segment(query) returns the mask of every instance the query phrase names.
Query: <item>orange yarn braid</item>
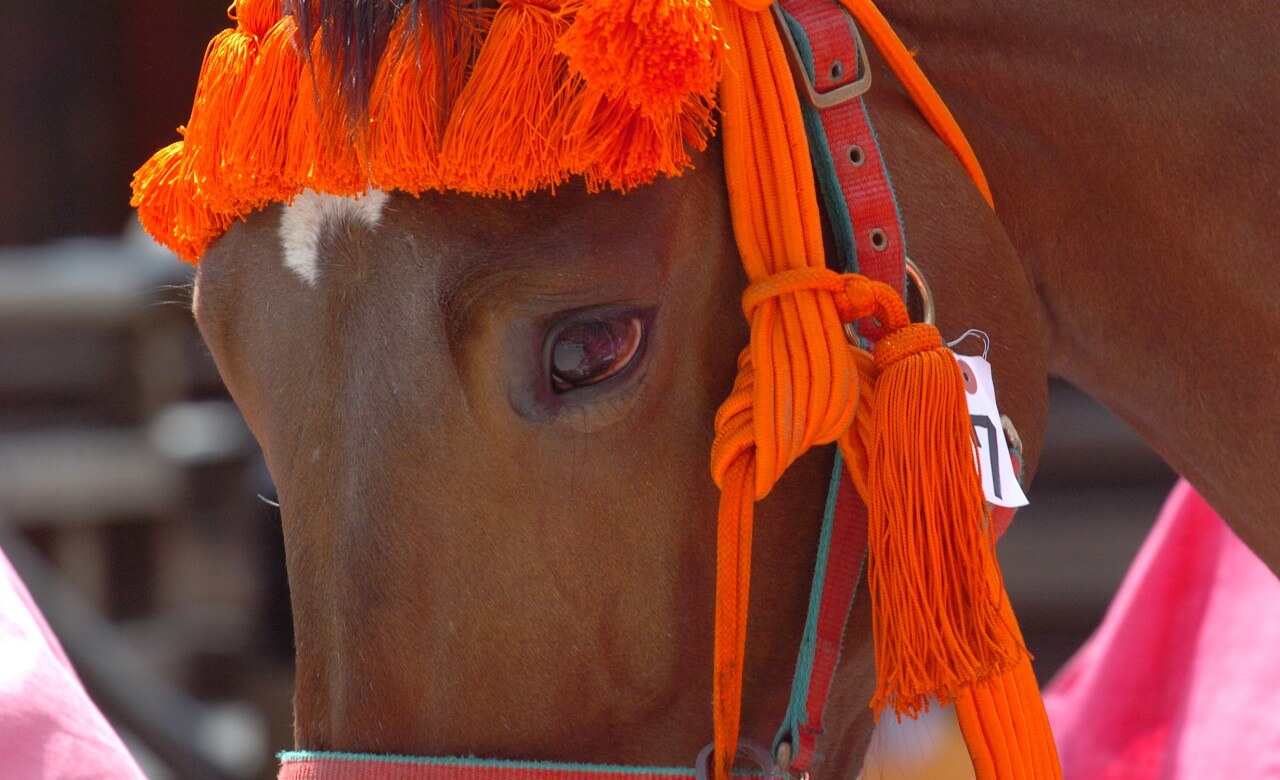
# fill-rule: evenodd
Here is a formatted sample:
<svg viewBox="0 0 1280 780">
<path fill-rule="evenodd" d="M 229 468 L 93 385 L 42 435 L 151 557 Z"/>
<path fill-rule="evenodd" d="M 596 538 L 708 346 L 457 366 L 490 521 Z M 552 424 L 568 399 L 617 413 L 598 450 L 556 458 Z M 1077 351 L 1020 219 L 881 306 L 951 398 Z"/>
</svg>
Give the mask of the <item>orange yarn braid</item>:
<svg viewBox="0 0 1280 780">
<path fill-rule="evenodd" d="M 961 701 L 976 720 L 1018 731 L 1017 714 L 1029 707 L 1033 733 L 1048 734 L 1037 694 L 989 720 L 987 705 L 967 692 L 972 685 L 998 686 L 1030 667 L 1003 590 L 977 468 L 963 383 L 955 361 L 933 326 L 909 323 L 902 299 L 890 288 L 856 275 L 838 275 L 825 267 L 816 193 L 800 107 L 778 34 L 768 14 L 723 1 L 717 8 L 729 48 L 721 99 L 726 174 L 735 234 L 750 285 L 742 300 L 752 339 L 740 358 L 735 388 L 717 415 L 711 468 L 722 493 L 719 511 L 714 686 L 715 777 L 728 780 L 738 739 L 750 576 L 753 501 L 765 498 L 787 467 L 812 446 L 838 440 L 857 488 L 869 508 L 869 567 L 878 686 L 871 706 L 913 716 L 932 700 Z M 897 64 L 932 122 L 951 135 L 948 141 L 987 195 L 981 172 L 949 115 L 909 58 Z M 871 357 L 847 344 L 841 325 L 874 315 L 886 332 Z M 1014 775 L 988 761 L 982 777 L 1056 777 L 1056 759 L 1041 750 L 1028 758 L 1031 773 Z M 989 755 L 987 736 L 974 731 L 978 755 Z M 872 36 L 877 41 L 895 37 L 884 23 Z M 853 2 L 864 16 L 870 3 Z"/>
</svg>

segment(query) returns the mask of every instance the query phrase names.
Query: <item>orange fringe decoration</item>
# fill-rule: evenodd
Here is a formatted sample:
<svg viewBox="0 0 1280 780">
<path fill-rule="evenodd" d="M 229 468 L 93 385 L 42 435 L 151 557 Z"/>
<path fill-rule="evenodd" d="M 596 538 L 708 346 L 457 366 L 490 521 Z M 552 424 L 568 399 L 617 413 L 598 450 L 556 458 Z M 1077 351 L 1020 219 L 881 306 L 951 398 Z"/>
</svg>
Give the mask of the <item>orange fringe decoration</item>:
<svg viewBox="0 0 1280 780">
<path fill-rule="evenodd" d="M 685 106 L 654 112 L 608 96 L 595 87 L 586 87 L 576 101 L 576 112 L 563 130 L 565 154 L 570 170 L 583 176 L 590 191 L 595 192 L 611 187 L 622 191 L 651 182 L 659 175 L 676 176 L 691 167 L 690 149 L 703 150 L 714 127 L 712 103 L 694 98 Z"/>
<path fill-rule="evenodd" d="M 256 59 L 258 46 L 256 38 L 238 29 L 225 30 L 214 38 L 207 50 L 191 116 L 187 127 L 185 156 L 189 174 L 194 179 L 199 196 L 214 210 L 224 212 L 231 210 L 233 203 L 220 185 L 223 162 L 222 155 L 228 139 L 230 127 L 246 87 L 251 69 Z"/>
<path fill-rule="evenodd" d="M 231 18 L 236 21 L 239 29 L 255 37 L 262 38 L 283 16 L 282 0 L 238 0 L 233 4 L 230 14 Z"/>
<path fill-rule="evenodd" d="M 417 21 L 408 13 L 402 13 L 390 35 L 388 45 L 371 90 L 366 154 L 372 183 L 385 189 L 393 188 L 417 194 L 440 186 L 440 148 L 447 119 L 446 108 L 456 101 L 466 82 L 466 67 L 478 42 L 478 30 L 474 20 L 451 17 L 445 21 L 449 28 L 436 35 L 426 28 L 427 15 L 424 10 Z M 441 52 L 437 44 L 441 40 L 447 45 Z"/>
<path fill-rule="evenodd" d="M 232 120 L 223 157 L 222 183 L 231 211 L 246 213 L 272 202 L 286 200 L 297 191 L 297 181 L 286 177 L 287 149 L 287 133 L 297 100 L 303 63 L 298 47 L 299 35 L 293 16 L 286 16 L 272 26 L 260 43 L 258 61 L 249 77 L 239 109 Z"/>
<path fill-rule="evenodd" d="M 196 195 L 195 181 L 190 175 L 185 155 L 186 141 L 178 141 L 159 151 L 136 172 L 133 182 L 134 195 L 130 204 L 138 210 L 141 223 L 146 231 L 153 236 L 164 236 L 169 247 L 183 260 L 195 264 L 209 242 L 221 235 L 231 225 L 232 218 L 209 210 Z"/>
<path fill-rule="evenodd" d="M 563 183 L 569 175 L 562 164 L 556 128 L 573 87 L 568 84 L 566 59 L 555 52 L 555 43 L 569 25 L 556 0 L 503 0 L 493 16 L 473 71 L 453 110 L 453 117 L 445 133 L 441 155 L 444 187 L 484 195 L 504 194 L 519 197 L 534 190 Z"/>
<path fill-rule="evenodd" d="M 396 21 L 372 86 L 367 114 L 360 126 L 351 126 L 337 75 L 320 45 L 323 29 L 310 41 L 299 41 L 295 19 L 281 16 L 281 0 L 240 0 L 231 10 L 238 27 L 217 35 L 207 53 L 182 154 L 182 171 L 170 170 L 172 152 L 139 170 L 134 192 L 149 210 L 168 209 L 140 216 L 157 239 L 188 256 L 200 254 L 211 237 L 209 220 L 188 224 L 186 220 L 211 211 L 223 225 L 271 202 L 290 199 L 304 188 L 356 197 L 372 186 L 416 194 L 429 189 L 449 189 L 478 194 L 519 196 L 581 175 L 589 189 L 628 189 L 689 168 L 691 149 L 703 150 L 714 125 L 715 93 L 725 46 L 716 28 L 710 0 L 569 0 L 502 0 L 496 12 L 459 12 L 455 30 L 429 30 L 425 12 L 415 19 L 409 5 Z M 145 194 L 161 168 L 172 179 L 189 178 L 183 189 L 199 203 L 179 209 L 170 192 Z"/>
<path fill-rule="evenodd" d="M 310 65 L 301 70 L 296 103 L 287 134 L 286 159 L 283 177 L 295 194 L 304 189 L 339 195 L 356 195 L 367 191 L 369 178 L 357 152 L 357 145 L 353 130 L 348 123 L 338 76 L 324 51 L 321 30 L 312 41 Z"/>
</svg>

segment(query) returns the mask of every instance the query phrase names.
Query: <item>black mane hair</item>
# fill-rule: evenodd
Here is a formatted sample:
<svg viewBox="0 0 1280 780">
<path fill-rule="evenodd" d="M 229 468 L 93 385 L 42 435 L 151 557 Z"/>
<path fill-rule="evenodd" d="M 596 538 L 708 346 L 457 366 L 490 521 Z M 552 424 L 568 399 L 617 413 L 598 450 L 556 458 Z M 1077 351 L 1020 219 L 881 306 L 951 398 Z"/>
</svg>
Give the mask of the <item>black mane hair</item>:
<svg viewBox="0 0 1280 780">
<path fill-rule="evenodd" d="M 472 4 L 472 0 L 284 0 L 284 12 L 294 16 L 304 41 L 311 41 L 318 30 L 324 29 L 323 45 L 325 55 L 338 74 L 347 105 L 348 118 L 354 124 L 364 112 L 377 68 L 386 48 L 390 32 L 401 12 L 408 8 L 415 21 L 420 18 L 418 14 L 424 12 L 431 35 L 440 36 L 454 34 L 443 22 L 446 8 Z"/>
</svg>

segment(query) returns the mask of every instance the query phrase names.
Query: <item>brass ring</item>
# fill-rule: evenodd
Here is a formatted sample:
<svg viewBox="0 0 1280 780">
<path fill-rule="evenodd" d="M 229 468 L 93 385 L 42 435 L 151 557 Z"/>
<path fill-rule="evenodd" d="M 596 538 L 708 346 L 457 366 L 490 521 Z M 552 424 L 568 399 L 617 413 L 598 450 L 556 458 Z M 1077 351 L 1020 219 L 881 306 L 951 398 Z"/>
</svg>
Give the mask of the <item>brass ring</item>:
<svg viewBox="0 0 1280 780">
<path fill-rule="evenodd" d="M 936 324 L 936 308 L 933 295 L 920 268 L 907 256 L 904 263 L 909 280 L 914 283 L 921 301 L 923 322 L 932 325 Z"/>
<path fill-rule="evenodd" d="M 935 325 L 936 308 L 932 293 L 921 270 L 909 257 L 905 257 L 905 268 L 908 279 L 915 287 L 921 300 L 922 312 L 922 322 L 931 325 Z M 843 329 L 849 343 L 855 346 L 859 345 L 861 340 L 856 327 L 856 322 L 843 323 Z"/>
</svg>

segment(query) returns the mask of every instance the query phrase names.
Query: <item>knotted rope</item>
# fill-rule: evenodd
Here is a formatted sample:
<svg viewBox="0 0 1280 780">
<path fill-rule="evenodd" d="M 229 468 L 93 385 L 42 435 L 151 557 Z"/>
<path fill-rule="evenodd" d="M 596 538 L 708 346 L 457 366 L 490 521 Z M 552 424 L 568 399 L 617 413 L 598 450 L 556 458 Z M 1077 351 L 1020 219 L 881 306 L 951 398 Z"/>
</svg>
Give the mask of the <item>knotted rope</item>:
<svg viewBox="0 0 1280 780">
<path fill-rule="evenodd" d="M 914 716 L 933 698 L 951 701 L 974 682 L 1003 674 L 1027 657 L 1019 634 L 1008 618 L 974 452 L 963 382 L 957 364 L 932 325 L 910 324 L 903 301 L 892 288 L 854 274 L 840 275 L 826 268 L 815 184 L 799 102 L 780 38 L 769 15 L 754 3 L 721 2 L 717 6 L 728 49 L 720 95 L 727 181 L 736 240 L 749 281 L 742 303 L 751 331 L 732 392 L 717 414 L 711 469 L 722 493 L 719 507 L 714 687 L 715 773 L 727 780 L 738 739 L 748 606 L 754 501 L 765 498 L 787 468 L 812 446 L 838 441 L 856 486 L 868 508 L 868 554 L 878 680 L 872 707 Z M 874 316 L 885 333 L 871 355 L 848 344 L 843 325 Z"/>
<path fill-rule="evenodd" d="M 716 743 L 722 746 L 736 744 L 747 620 L 754 502 L 764 498 L 789 466 L 813 445 L 829 443 L 849 434 L 859 400 L 858 356 L 867 354 L 849 345 L 841 325 L 872 315 L 897 334 L 910 330 L 904 305 L 891 287 L 856 274 L 840 275 L 824 267 L 805 267 L 780 271 L 750 285 L 743 296 L 743 310 L 751 326 L 751 344 L 741 353 L 735 386 L 716 416 L 716 436 L 711 455 L 713 477 L 722 491 L 719 513 L 715 658 Z"/>
</svg>

